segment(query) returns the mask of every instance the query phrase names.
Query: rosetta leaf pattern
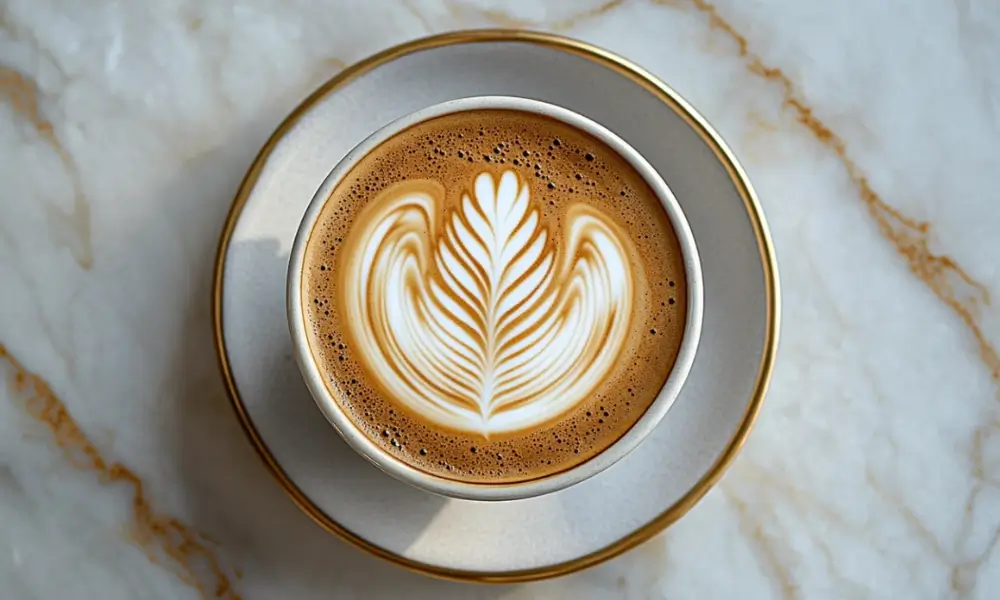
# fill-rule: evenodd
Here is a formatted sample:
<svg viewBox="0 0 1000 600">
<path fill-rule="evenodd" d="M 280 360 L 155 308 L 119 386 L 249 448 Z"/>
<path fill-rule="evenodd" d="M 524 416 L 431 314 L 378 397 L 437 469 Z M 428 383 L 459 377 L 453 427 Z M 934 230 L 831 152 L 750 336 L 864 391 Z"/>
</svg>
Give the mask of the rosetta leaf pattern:
<svg viewBox="0 0 1000 600">
<path fill-rule="evenodd" d="M 353 233 L 348 247 L 358 246 L 348 259 L 342 298 L 352 335 L 368 370 L 395 401 L 444 427 L 489 435 L 536 427 L 552 420 L 587 398 L 610 371 L 628 335 L 634 284 L 627 239 L 607 216 L 585 205 L 573 205 L 564 217 L 561 240 L 553 240 L 526 183 L 511 170 L 496 178 L 487 172 L 479 174 L 458 205 L 440 219 L 442 194 L 431 189 L 404 189 L 381 198 L 361 230 Z"/>
</svg>

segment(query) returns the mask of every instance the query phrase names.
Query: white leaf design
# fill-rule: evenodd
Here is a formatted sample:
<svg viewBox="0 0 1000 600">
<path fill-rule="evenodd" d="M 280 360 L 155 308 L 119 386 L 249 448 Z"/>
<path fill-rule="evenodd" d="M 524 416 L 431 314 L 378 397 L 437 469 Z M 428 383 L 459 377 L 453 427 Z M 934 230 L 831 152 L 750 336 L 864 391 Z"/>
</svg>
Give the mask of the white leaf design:
<svg viewBox="0 0 1000 600">
<path fill-rule="evenodd" d="M 348 239 L 341 297 L 353 341 L 368 370 L 395 400 L 443 427 L 489 435 L 534 427 L 549 422 L 587 398 L 609 372 L 628 335 L 633 298 L 633 278 L 626 238 L 609 218 L 592 208 L 575 204 L 565 217 L 559 252 L 530 197 L 529 186 L 510 170 L 497 180 L 485 172 L 475 177 L 473 190 L 439 223 L 443 193 L 439 186 L 413 184 L 394 188 L 377 200 Z"/>
</svg>

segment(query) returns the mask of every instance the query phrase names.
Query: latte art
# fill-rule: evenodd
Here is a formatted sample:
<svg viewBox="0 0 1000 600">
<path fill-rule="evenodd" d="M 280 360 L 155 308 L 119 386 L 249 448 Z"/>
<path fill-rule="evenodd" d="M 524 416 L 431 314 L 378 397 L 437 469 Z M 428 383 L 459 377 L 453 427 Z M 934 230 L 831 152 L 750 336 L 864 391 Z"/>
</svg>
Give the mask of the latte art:
<svg viewBox="0 0 1000 600">
<path fill-rule="evenodd" d="M 511 170 L 496 178 L 486 172 L 476 175 L 473 189 L 462 195 L 461 204 L 439 223 L 444 193 L 437 185 L 404 184 L 391 188 L 375 201 L 364 228 L 354 232 L 346 245 L 359 249 L 347 260 L 342 302 L 355 343 L 368 368 L 394 398 L 424 418 L 451 429 L 490 435 L 537 427 L 558 417 L 592 393 L 609 371 L 628 334 L 634 283 L 626 239 L 609 218 L 585 204 L 571 206 L 564 217 L 562 251 L 558 254 L 527 185 Z"/>
<path fill-rule="evenodd" d="M 463 482 L 502 483 L 529 481 L 564 472 L 597 456 L 622 438 L 654 403 L 678 355 L 687 315 L 687 285 L 679 242 L 661 201 L 640 173 L 604 142 L 564 122 L 520 110 L 463 111 L 430 119 L 399 132 L 358 158 L 330 192 L 306 243 L 302 268 L 301 305 L 311 354 L 331 396 L 358 431 L 383 452 L 423 472 Z"/>
</svg>

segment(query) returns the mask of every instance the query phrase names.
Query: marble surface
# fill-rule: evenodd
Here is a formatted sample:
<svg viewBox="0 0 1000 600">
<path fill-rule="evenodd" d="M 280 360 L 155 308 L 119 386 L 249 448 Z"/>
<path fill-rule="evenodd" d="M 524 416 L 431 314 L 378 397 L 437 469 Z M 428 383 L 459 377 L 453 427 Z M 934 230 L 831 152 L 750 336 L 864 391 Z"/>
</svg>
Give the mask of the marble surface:
<svg viewBox="0 0 1000 600">
<path fill-rule="evenodd" d="M 1000 211 L 996 204 L 1000 166 L 1000 6 L 993 0 L 812 3 L 781 0 L 557 2 L 434 0 L 395 3 L 253 0 L 238 3 L 0 0 L 0 584 L 5 598 L 575 598 L 995 598 L 1000 584 L 1000 312 L 989 300 L 1000 292 Z M 283 495 L 248 444 L 227 402 L 215 360 L 210 328 L 209 289 L 217 235 L 243 171 L 275 125 L 310 90 L 344 66 L 387 46 L 428 33 L 475 26 L 525 27 L 569 34 L 622 53 L 664 79 L 697 107 L 732 145 L 758 189 L 778 252 L 784 296 L 782 343 L 768 401 L 744 452 L 718 486 L 669 531 L 612 562 L 562 579 L 518 586 L 481 587 L 431 580 L 382 563 L 322 532 Z"/>
</svg>

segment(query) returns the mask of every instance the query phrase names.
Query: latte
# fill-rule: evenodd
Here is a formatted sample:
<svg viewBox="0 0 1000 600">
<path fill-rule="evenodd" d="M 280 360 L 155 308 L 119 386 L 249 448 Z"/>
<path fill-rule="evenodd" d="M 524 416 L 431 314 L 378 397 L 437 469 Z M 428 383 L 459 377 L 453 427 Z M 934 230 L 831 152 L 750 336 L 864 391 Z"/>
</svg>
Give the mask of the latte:
<svg viewBox="0 0 1000 600">
<path fill-rule="evenodd" d="M 473 110 L 430 119 L 396 134 L 359 160 L 336 186 L 323 207 L 306 243 L 302 276 L 302 301 L 310 350 L 330 392 L 357 428 L 392 456 L 427 473 L 468 483 L 507 483 L 531 480 L 568 470 L 597 455 L 624 435 L 646 411 L 667 379 L 680 347 L 686 318 L 686 282 L 680 245 L 660 200 L 637 171 L 610 147 L 579 129 L 549 117 L 513 110 Z"/>
</svg>

